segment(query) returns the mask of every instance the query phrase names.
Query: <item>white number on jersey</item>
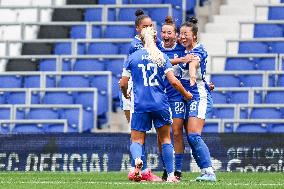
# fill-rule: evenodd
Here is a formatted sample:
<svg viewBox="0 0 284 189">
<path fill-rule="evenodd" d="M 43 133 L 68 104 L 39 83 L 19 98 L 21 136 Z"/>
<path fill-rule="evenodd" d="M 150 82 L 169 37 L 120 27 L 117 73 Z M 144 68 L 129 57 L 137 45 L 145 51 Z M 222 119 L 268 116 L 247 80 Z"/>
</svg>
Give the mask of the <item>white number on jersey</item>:
<svg viewBox="0 0 284 189">
<path fill-rule="evenodd" d="M 178 113 L 183 113 L 185 111 L 184 107 L 184 103 L 182 102 L 175 102 L 175 112 Z"/>
<path fill-rule="evenodd" d="M 153 63 L 149 63 L 148 65 L 147 63 L 147 69 L 146 68 L 144 64 L 138 64 L 138 67 L 142 69 L 142 73 L 144 82 L 144 86 L 158 86 L 159 84 L 156 78 L 155 80 L 154 78 L 157 73 L 157 65 Z M 150 69 L 153 68 L 153 73 L 149 76 L 151 77 L 147 78 L 147 70 L 148 70 L 152 70 Z"/>
</svg>

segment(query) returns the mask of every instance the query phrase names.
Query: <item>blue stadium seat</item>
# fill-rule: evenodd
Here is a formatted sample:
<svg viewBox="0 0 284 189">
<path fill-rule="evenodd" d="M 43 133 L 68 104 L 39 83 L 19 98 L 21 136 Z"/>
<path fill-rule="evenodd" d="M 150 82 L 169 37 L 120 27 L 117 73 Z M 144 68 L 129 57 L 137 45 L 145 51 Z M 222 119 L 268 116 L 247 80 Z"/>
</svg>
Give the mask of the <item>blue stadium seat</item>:
<svg viewBox="0 0 284 189">
<path fill-rule="evenodd" d="M 225 108 L 226 107 L 218 108 L 220 107 L 215 107 L 213 110 L 212 114 L 212 118 L 218 118 L 229 119 L 233 119 L 234 117 L 234 108 L 227 107 Z"/>
<path fill-rule="evenodd" d="M 257 38 L 261 38 L 278 37 L 283 37 L 283 27 L 282 25 L 274 24 L 255 24 L 254 33 L 254 37 Z"/>
<path fill-rule="evenodd" d="M 7 92 L 6 94 L 7 104 L 25 104 L 26 102 L 26 97 L 25 92 Z"/>
<path fill-rule="evenodd" d="M 22 86 L 22 78 L 21 76 L 11 75 L 2 75 L 4 76 L 0 76 L 0 88 L 21 88 Z"/>
<path fill-rule="evenodd" d="M 89 8 L 85 10 L 85 13 L 84 20 L 90 22 L 98 21 L 102 21 L 102 8 Z"/>
<path fill-rule="evenodd" d="M 177 27 L 180 27 L 183 21 L 183 15 L 181 9 L 174 8 L 172 9 L 173 11 L 173 18 L 175 18 L 175 22 Z"/>
<path fill-rule="evenodd" d="M 268 53 L 268 48 L 267 44 L 266 44 L 262 42 L 246 42 L 242 41 L 240 42 L 239 43 L 239 53 Z"/>
<path fill-rule="evenodd" d="M 72 53 L 72 47 L 71 43 L 65 42 L 59 42 L 55 44 L 54 50 L 54 54 L 61 55 L 71 55 Z M 78 44 L 77 49 L 77 54 L 81 55 L 84 54 L 85 48 L 86 47 L 82 44 Z"/>
<path fill-rule="evenodd" d="M 95 75 L 97 76 L 93 76 L 91 79 L 91 87 L 95 87 L 96 88 L 100 91 L 104 93 L 107 93 L 108 87 L 108 76 L 104 75 Z"/>
<path fill-rule="evenodd" d="M 86 37 L 86 26 L 82 25 L 77 25 L 79 26 L 73 26 L 72 25 L 70 34 L 71 38 L 78 39 L 85 39 Z"/>
<path fill-rule="evenodd" d="M 0 127 L 0 133 L 3 134 L 10 134 L 10 129 L 9 124 L 1 124 Z"/>
<path fill-rule="evenodd" d="M 75 96 L 74 94 L 75 98 L 75 104 L 83 104 L 81 105 L 85 108 L 89 108 L 94 109 L 93 105 L 94 101 L 94 93 L 92 92 L 78 92 L 78 94 L 77 92 Z"/>
<path fill-rule="evenodd" d="M 10 108 L 0 107 L 0 120 L 6 120 L 11 119 L 10 112 L 11 114 L 11 109 Z"/>
<path fill-rule="evenodd" d="M 110 59 L 105 61 L 106 69 L 106 70 L 110 71 L 115 75 L 119 77 L 120 77 L 122 72 L 124 60 L 122 59 Z"/>
<path fill-rule="evenodd" d="M 278 76 L 277 85 L 279 87 L 284 87 L 284 75 L 283 74 L 279 74 Z"/>
<path fill-rule="evenodd" d="M 227 58 L 225 65 L 225 70 L 254 70 L 255 66 L 255 64 L 251 59 L 247 58 Z"/>
<path fill-rule="evenodd" d="M 122 43 L 120 44 L 119 45 L 119 54 L 123 54 L 128 55 L 129 54 L 129 50 L 131 46 L 131 43 Z"/>
<path fill-rule="evenodd" d="M 111 43 L 108 43 L 100 42 L 98 43 L 90 43 L 87 53 L 88 54 L 118 54 L 118 48 L 115 44 Z"/>
<path fill-rule="evenodd" d="M 229 75 L 225 75 L 227 74 L 222 75 L 218 74 L 219 75 L 213 75 L 211 76 L 211 80 L 217 88 L 218 87 L 240 87 L 240 80 L 239 76 Z"/>
<path fill-rule="evenodd" d="M 98 3 L 99 4 L 116 4 L 116 0 L 99 0 Z"/>
<path fill-rule="evenodd" d="M 136 13 L 137 8 L 121 8 L 119 12 L 118 19 L 120 21 L 132 21 L 136 20 L 135 11 Z M 148 12 L 144 11 L 145 14 L 148 14 L 146 13 Z"/>
<path fill-rule="evenodd" d="M 77 108 L 73 109 L 64 109 L 60 111 L 60 119 L 67 119 L 68 121 L 68 132 L 78 132 L 79 126 L 79 109 Z M 53 130 L 54 132 L 55 128 L 59 129 L 63 129 L 59 127 L 60 128 L 55 127 L 51 129 Z"/>
<path fill-rule="evenodd" d="M 94 120 L 93 109 L 88 108 L 84 108 L 83 113 L 83 131 L 86 132 L 90 132 L 91 130 L 94 126 Z"/>
<path fill-rule="evenodd" d="M 114 25 L 110 25 L 106 27 L 104 37 L 107 38 L 133 38 L 134 35 L 135 37 L 135 30 L 134 28 L 130 26 Z"/>
<path fill-rule="evenodd" d="M 42 59 L 41 61 L 40 59 L 39 66 L 39 71 L 56 71 L 56 60 L 54 59 Z"/>
<path fill-rule="evenodd" d="M 43 98 L 43 104 L 73 104 L 74 102 L 73 98 L 73 94 L 72 93 L 64 92 L 46 92 Z"/>
<path fill-rule="evenodd" d="M 46 80 L 46 87 L 49 88 L 56 87 L 56 77 L 53 75 L 47 75 Z"/>
<path fill-rule="evenodd" d="M 283 94 L 284 96 L 284 91 L 268 91 L 266 96 L 265 103 L 274 104 L 272 103 L 276 104 L 279 103 L 277 104 L 281 103 L 281 104 L 283 103 L 284 105 L 284 100 L 283 96 L 284 98 Z"/>
<path fill-rule="evenodd" d="M 101 38 L 102 34 L 102 31 L 101 26 L 94 25 L 92 28 L 92 38 Z"/>
<path fill-rule="evenodd" d="M 163 23 L 167 15 L 168 17 L 169 13 L 168 15 L 169 10 L 168 12 L 169 9 L 167 8 L 158 8 L 154 9 L 150 9 L 149 14 L 153 21 L 154 19 L 158 24 Z"/>
<path fill-rule="evenodd" d="M 26 119 L 59 119 L 59 115 L 57 110 L 56 109 L 46 108 L 32 108 L 27 115 Z"/>
<path fill-rule="evenodd" d="M 72 64 L 70 59 L 63 59 L 62 62 L 62 69 L 61 67 L 62 71 L 71 71 L 72 69 L 71 70 Z"/>
<path fill-rule="evenodd" d="M 26 115 L 25 110 L 24 108 L 17 108 L 16 111 L 16 118 L 15 119 L 17 120 L 26 119 Z"/>
<path fill-rule="evenodd" d="M 242 75 L 241 78 L 241 86 L 244 87 L 262 87 L 263 85 L 263 75 L 261 74 L 254 74 L 252 75 Z"/>
<path fill-rule="evenodd" d="M 277 81 L 276 75 L 272 74 L 274 75 L 269 74 L 268 81 L 268 85 L 269 87 L 273 87 L 277 86 L 277 82 L 276 79 Z"/>
<path fill-rule="evenodd" d="M 218 133 L 219 132 L 218 127 L 218 123 L 205 123 L 204 127 L 202 131 L 202 132 L 209 133 Z"/>
<path fill-rule="evenodd" d="M 249 101 L 249 95 L 248 91 L 232 91 L 229 96 L 228 102 L 232 104 L 247 104 Z M 213 97 L 213 99 L 215 103 L 215 99 Z"/>
<path fill-rule="evenodd" d="M 264 133 L 268 132 L 268 129 L 260 124 L 261 123 L 240 123 L 238 127 L 236 128 L 236 132 L 239 133 Z"/>
<path fill-rule="evenodd" d="M 262 91 L 255 91 L 254 94 L 254 103 L 257 104 L 263 103 L 264 102 L 263 98 L 264 100 L 264 95 Z"/>
<path fill-rule="evenodd" d="M 25 76 L 23 79 L 23 86 L 26 88 L 40 88 L 40 76 Z"/>
<path fill-rule="evenodd" d="M 270 48 L 271 46 L 270 53 L 284 53 L 284 42 L 279 41 L 275 42 L 271 42 Z"/>
<path fill-rule="evenodd" d="M 257 60 L 256 69 L 259 70 L 265 70 L 263 71 L 270 70 L 276 70 L 276 62 L 275 58 L 260 58 Z"/>
<path fill-rule="evenodd" d="M 196 5 L 196 0 L 190 0 L 186 2 L 186 9 L 190 14 L 194 14 L 194 10 Z"/>
<path fill-rule="evenodd" d="M 269 7 L 268 16 L 268 20 L 283 20 L 284 18 L 284 7 Z"/>
<path fill-rule="evenodd" d="M 41 102 L 40 103 L 41 99 L 40 94 L 41 93 L 33 91 L 31 94 L 31 104 L 40 104 Z"/>
<path fill-rule="evenodd" d="M 255 119 L 280 119 L 282 118 L 282 114 L 280 110 L 275 108 L 253 108 L 251 112 L 250 118 Z"/>
<path fill-rule="evenodd" d="M 214 99 L 214 103 L 219 104 L 226 104 L 227 102 L 227 100 L 228 96 L 226 92 L 218 91 L 214 91 L 210 94 L 212 95 L 212 99 Z"/>
<path fill-rule="evenodd" d="M 105 69 L 105 67 L 104 62 L 98 60 L 90 59 L 79 59 L 79 60 L 77 59 L 74 64 L 74 66 L 73 70 L 76 71 L 104 71 Z"/>
<path fill-rule="evenodd" d="M 6 93 L 4 92 L 0 92 L 0 104 L 6 104 Z"/>
<path fill-rule="evenodd" d="M 162 4 L 163 3 L 162 0 L 132 0 L 132 4 Z"/>
<path fill-rule="evenodd" d="M 79 75 L 64 75 L 63 77 L 62 75 L 59 85 L 61 87 L 69 87 L 73 88 L 82 87 L 89 87 L 90 85 L 89 77 L 87 77 Z"/>
<path fill-rule="evenodd" d="M 45 132 L 44 125 L 45 124 L 15 124 L 15 127 L 13 128 L 11 132 L 14 134 L 21 133 L 43 133 Z"/>
<path fill-rule="evenodd" d="M 276 133 L 284 133 L 284 124 L 283 123 L 281 124 L 271 124 L 270 129 L 269 127 L 269 132 Z"/>
<path fill-rule="evenodd" d="M 225 123 L 224 126 L 224 132 L 226 133 L 230 133 L 234 132 L 234 123 Z"/>
<path fill-rule="evenodd" d="M 241 107 L 240 110 L 240 119 L 249 119 L 249 111 L 247 107 Z"/>
<path fill-rule="evenodd" d="M 166 4 L 172 4 L 173 7 L 182 7 L 182 0 L 163 0 L 163 3 Z M 190 3 L 192 2 L 188 2 L 186 3 Z"/>
</svg>

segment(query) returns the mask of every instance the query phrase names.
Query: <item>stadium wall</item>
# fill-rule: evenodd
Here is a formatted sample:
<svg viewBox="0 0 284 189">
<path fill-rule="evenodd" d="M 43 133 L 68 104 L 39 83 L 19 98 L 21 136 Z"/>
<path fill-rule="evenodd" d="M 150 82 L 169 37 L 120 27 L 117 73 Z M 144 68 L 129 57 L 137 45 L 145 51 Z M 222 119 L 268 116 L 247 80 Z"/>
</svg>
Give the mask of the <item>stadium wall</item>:
<svg viewBox="0 0 284 189">
<path fill-rule="evenodd" d="M 57 134 L 41 135 L 37 134 L 11 135 L 0 135 L 0 171 L 53 171 L 76 172 L 95 172 L 118 171 L 127 171 L 130 167 L 129 144 L 129 134 L 105 133 L 100 133 L 96 134 Z M 284 154 L 284 145 L 283 140 L 284 134 L 231 134 L 222 133 L 218 134 L 204 134 L 204 138 L 211 152 L 214 168 L 219 171 L 261 172 L 284 172 L 283 160 Z M 156 134 L 148 134 L 147 139 L 146 150 L 148 154 L 148 166 L 154 171 L 161 171 L 162 167 L 156 143 Z M 189 147 L 186 143 L 186 154 L 183 164 L 183 170 L 192 172 L 199 171 L 196 164 L 191 157 Z"/>
</svg>

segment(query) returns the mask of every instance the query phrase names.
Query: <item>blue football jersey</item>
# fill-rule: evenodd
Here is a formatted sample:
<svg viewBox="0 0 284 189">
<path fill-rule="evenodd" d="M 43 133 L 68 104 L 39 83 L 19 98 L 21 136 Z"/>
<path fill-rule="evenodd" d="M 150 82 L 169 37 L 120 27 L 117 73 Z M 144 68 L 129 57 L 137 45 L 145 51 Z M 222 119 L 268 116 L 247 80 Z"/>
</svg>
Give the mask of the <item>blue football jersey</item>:
<svg viewBox="0 0 284 189">
<path fill-rule="evenodd" d="M 149 53 L 143 48 L 139 50 L 130 55 L 128 59 L 124 65 L 124 69 L 131 75 L 133 82 L 134 104 L 134 112 L 138 113 L 158 111 L 167 108 L 168 110 L 169 106 L 167 96 L 164 91 L 165 89 L 165 74 L 170 70 L 172 70 L 172 66 L 168 57 L 164 53 L 164 57 L 166 61 L 165 65 L 162 67 L 157 66 L 157 64 L 152 63 L 149 59 Z"/>
<path fill-rule="evenodd" d="M 163 53 L 164 53 L 171 59 L 172 59 L 184 56 L 184 54 L 185 48 L 181 45 L 177 43 L 171 48 L 165 48 L 163 43 L 162 41 L 158 47 Z M 166 88 L 166 93 L 168 97 L 169 101 L 177 101 L 182 99 L 182 95 L 175 89 L 172 86 L 166 78 L 165 82 Z M 179 65 L 174 65 L 173 68 L 175 76 L 179 79 L 181 78 L 181 67 L 180 69 Z"/>
</svg>

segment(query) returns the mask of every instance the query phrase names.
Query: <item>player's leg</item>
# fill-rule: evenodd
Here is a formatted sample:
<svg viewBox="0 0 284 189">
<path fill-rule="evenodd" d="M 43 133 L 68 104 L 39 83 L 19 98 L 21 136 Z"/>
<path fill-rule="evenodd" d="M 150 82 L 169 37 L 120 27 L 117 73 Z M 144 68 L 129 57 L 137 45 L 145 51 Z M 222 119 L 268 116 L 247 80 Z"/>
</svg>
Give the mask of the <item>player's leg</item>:
<svg viewBox="0 0 284 189">
<path fill-rule="evenodd" d="M 152 113 L 153 121 L 155 127 L 161 143 L 162 149 L 162 154 L 166 169 L 168 176 L 167 181 L 170 182 L 178 182 L 178 180 L 174 175 L 174 165 L 173 150 L 173 146 L 171 142 L 170 132 L 171 118 L 169 110 L 160 110 L 162 111 L 154 112 Z"/>
<path fill-rule="evenodd" d="M 201 176 L 196 179 L 198 181 L 216 181 L 216 177 L 214 172 L 212 166 L 211 158 L 209 150 L 207 146 L 203 140 L 201 136 L 202 131 L 205 123 L 206 112 L 209 112 L 211 108 L 210 104 L 207 103 L 207 99 L 202 99 L 202 98 L 198 101 L 194 101 L 196 100 L 191 101 L 189 105 L 189 116 L 188 123 L 186 127 L 187 139 L 191 148 L 192 148 L 193 157 L 195 158 L 197 164 L 200 168 L 202 172 Z"/>
</svg>

